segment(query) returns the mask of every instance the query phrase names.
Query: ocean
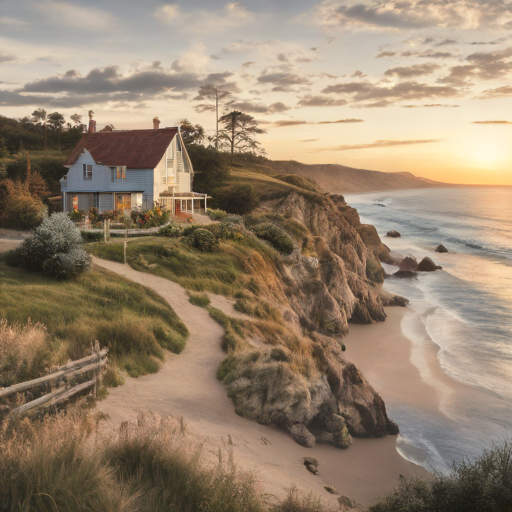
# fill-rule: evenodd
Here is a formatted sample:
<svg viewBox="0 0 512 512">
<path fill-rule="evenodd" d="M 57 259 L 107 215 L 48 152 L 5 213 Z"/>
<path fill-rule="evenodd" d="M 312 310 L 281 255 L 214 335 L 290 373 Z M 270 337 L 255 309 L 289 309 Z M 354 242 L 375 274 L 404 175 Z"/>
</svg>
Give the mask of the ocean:
<svg viewBox="0 0 512 512">
<path fill-rule="evenodd" d="M 439 414 L 428 414 L 420 407 L 405 407 L 399 404 L 388 404 L 388 415 L 400 425 L 401 433 L 396 447 L 402 455 L 432 471 L 448 473 L 453 461 L 466 457 L 474 458 L 493 443 L 512 439 L 512 188 L 500 187 L 422 189 L 346 195 L 347 202 L 358 210 L 363 223 L 375 225 L 383 241 L 391 250 L 404 255 L 413 254 L 419 262 L 424 256 L 429 256 L 444 269 L 430 273 L 421 273 L 414 279 L 386 279 L 384 287 L 390 291 L 408 298 L 410 303 L 401 325 L 402 332 L 412 343 L 410 360 L 418 369 L 423 380 L 431 385 L 434 392 L 441 396 Z M 421 348 L 430 347 L 438 349 L 437 357 L 443 371 L 462 385 L 448 391 L 430 374 L 423 361 Z M 401 238 L 395 239 L 384 237 L 390 229 L 401 233 Z M 450 253 L 440 254 L 433 251 L 440 243 L 446 246 Z M 383 265 L 391 275 L 398 267 Z"/>
</svg>

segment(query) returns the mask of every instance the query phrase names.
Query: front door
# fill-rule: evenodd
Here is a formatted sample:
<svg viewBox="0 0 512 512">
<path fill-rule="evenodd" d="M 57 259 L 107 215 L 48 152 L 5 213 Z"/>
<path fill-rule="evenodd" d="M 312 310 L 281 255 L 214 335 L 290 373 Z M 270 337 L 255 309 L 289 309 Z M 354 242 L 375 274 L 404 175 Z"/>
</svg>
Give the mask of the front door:
<svg viewBox="0 0 512 512">
<path fill-rule="evenodd" d="M 179 215 L 181 212 L 181 200 L 176 200 L 175 203 L 175 215 Z"/>
<path fill-rule="evenodd" d="M 116 194 L 116 210 L 122 212 L 131 208 L 131 194 L 129 193 L 127 194 Z"/>
</svg>

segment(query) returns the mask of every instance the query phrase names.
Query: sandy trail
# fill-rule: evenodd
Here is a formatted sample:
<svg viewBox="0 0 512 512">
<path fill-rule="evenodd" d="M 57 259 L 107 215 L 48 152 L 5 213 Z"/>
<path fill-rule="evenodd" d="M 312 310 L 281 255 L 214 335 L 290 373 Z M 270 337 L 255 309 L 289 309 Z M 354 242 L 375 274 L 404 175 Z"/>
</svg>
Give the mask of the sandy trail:
<svg viewBox="0 0 512 512">
<path fill-rule="evenodd" d="M 109 415 L 114 424 L 126 420 L 135 420 L 139 411 L 146 410 L 163 415 L 182 416 L 192 432 L 206 439 L 206 447 L 214 453 L 231 435 L 235 459 L 240 467 L 254 471 L 265 492 L 279 496 L 284 494 L 283 489 L 295 483 L 300 488 L 313 491 L 336 506 L 336 500 L 323 489 L 325 484 L 333 485 L 338 491 L 366 505 L 392 488 L 400 475 L 425 475 L 425 471 L 402 458 L 396 451 L 396 438 L 389 436 L 379 439 L 356 439 L 348 450 L 341 450 L 325 445 L 317 445 L 310 449 L 301 447 L 286 433 L 274 427 L 263 426 L 240 417 L 236 413 L 223 385 L 216 378 L 216 370 L 225 356 L 220 347 L 223 329 L 210 318 L 207 311 L 189 303 L 187 292 L 177 284 L 160 277 L 137 271 L 126 265 L 94 258 L 94 263 L 154 290 L 166 299 L 189 329 L 190 335 L 186 347 L 180 355 L 169 354 L 158 373 L 134 379 L 127 377 L 125 385 L 110 390 L 107 398 L 98 404 L 98 408 Z M 320 476 L 314 476 L 305 469 L 302 462 L 304 456 L 315 456 L 320 462 Z M 231 307 L 230 301 L 222 298 L 214 301 L 214 305 L 228 312 Z"/>
</svg>

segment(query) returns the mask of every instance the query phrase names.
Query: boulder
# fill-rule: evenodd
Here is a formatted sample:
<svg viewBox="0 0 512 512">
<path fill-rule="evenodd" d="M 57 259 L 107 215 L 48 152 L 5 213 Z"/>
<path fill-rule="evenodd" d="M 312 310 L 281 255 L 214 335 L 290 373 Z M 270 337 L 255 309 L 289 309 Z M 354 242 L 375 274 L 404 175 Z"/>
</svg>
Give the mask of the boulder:
<svg viewBox="0 0 512 512">
<path fill-rule="evenodd" d="M 307 466 L 306 464 L 306 469 L 312 473 L 316 475 L 320 474 L 319 473 L 316 465 L 308 464 Z"/>
<path fill-rule="evenodd" d="M 396 238 L 400 238 L 401 236 L 402 235 L 398 232 L 394 230 L 390 230 L 392 231 L 388 231 L 386 235 L 387 237 Z"/>
<path fill-rule="evenodd" d="M 290 429 L 290 433 L 296 442 L 301 445 L 305 447 L 310 448 L 315 445 L 315 438 L 311 432 L 301 423 L 295 423 Z"/>
<path fill-rule="evenodd" d="M 444 245 L 440 244 L 435 250 L 435 252 L 441 253 L 445 253 L 449 252 L 447 248 Z"/>
<path fill-rule="evenodd" d="M 431 272 L 442 268 L 441 266 L 437 266 L 431 258 L 427 257 L 424 257 L 418 265 L 417 269 L 418 271 L 427 272 Z"/>
<path fill-rule="evenodd" d="M 418 266 L 418 263 L 415 257 L 411 256 L 407 256 L 401 260 L 399 267 L 399 270 L 403 271 L 407 270 L 411 270 L 413 271 L 417 270 Z"/>
<path fill-rule="evenodd" d="M 312 457 L 303 457 L 304 465 L 310 465 L 319 466 L 319 463 L 317 459 Z"/>
<path fill-rule="evenodd" d="M 400 270 L 398 271 L 392 275 L 392 277 L 399 278 L 413 278 L 417 276 L 417 273 L 411 270 Z"/>
</svg>

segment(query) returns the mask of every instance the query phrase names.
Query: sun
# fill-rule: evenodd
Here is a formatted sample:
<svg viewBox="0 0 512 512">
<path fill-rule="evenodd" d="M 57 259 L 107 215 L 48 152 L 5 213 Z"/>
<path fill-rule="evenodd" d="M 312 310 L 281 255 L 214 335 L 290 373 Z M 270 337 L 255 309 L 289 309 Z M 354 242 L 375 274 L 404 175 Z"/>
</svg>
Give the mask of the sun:
<svg viewBox="0 0 512 512">
<path fill-rule="evenodd" d="M 487 169 L 493 169 L 502 166 L 510 155 L 506 147 L 498 141 L 492 140 L 477 140 L 471 147 L 470 153 L 469 155 L 475 165 L 476 164 L 480 167 Z"/>
</svg>

